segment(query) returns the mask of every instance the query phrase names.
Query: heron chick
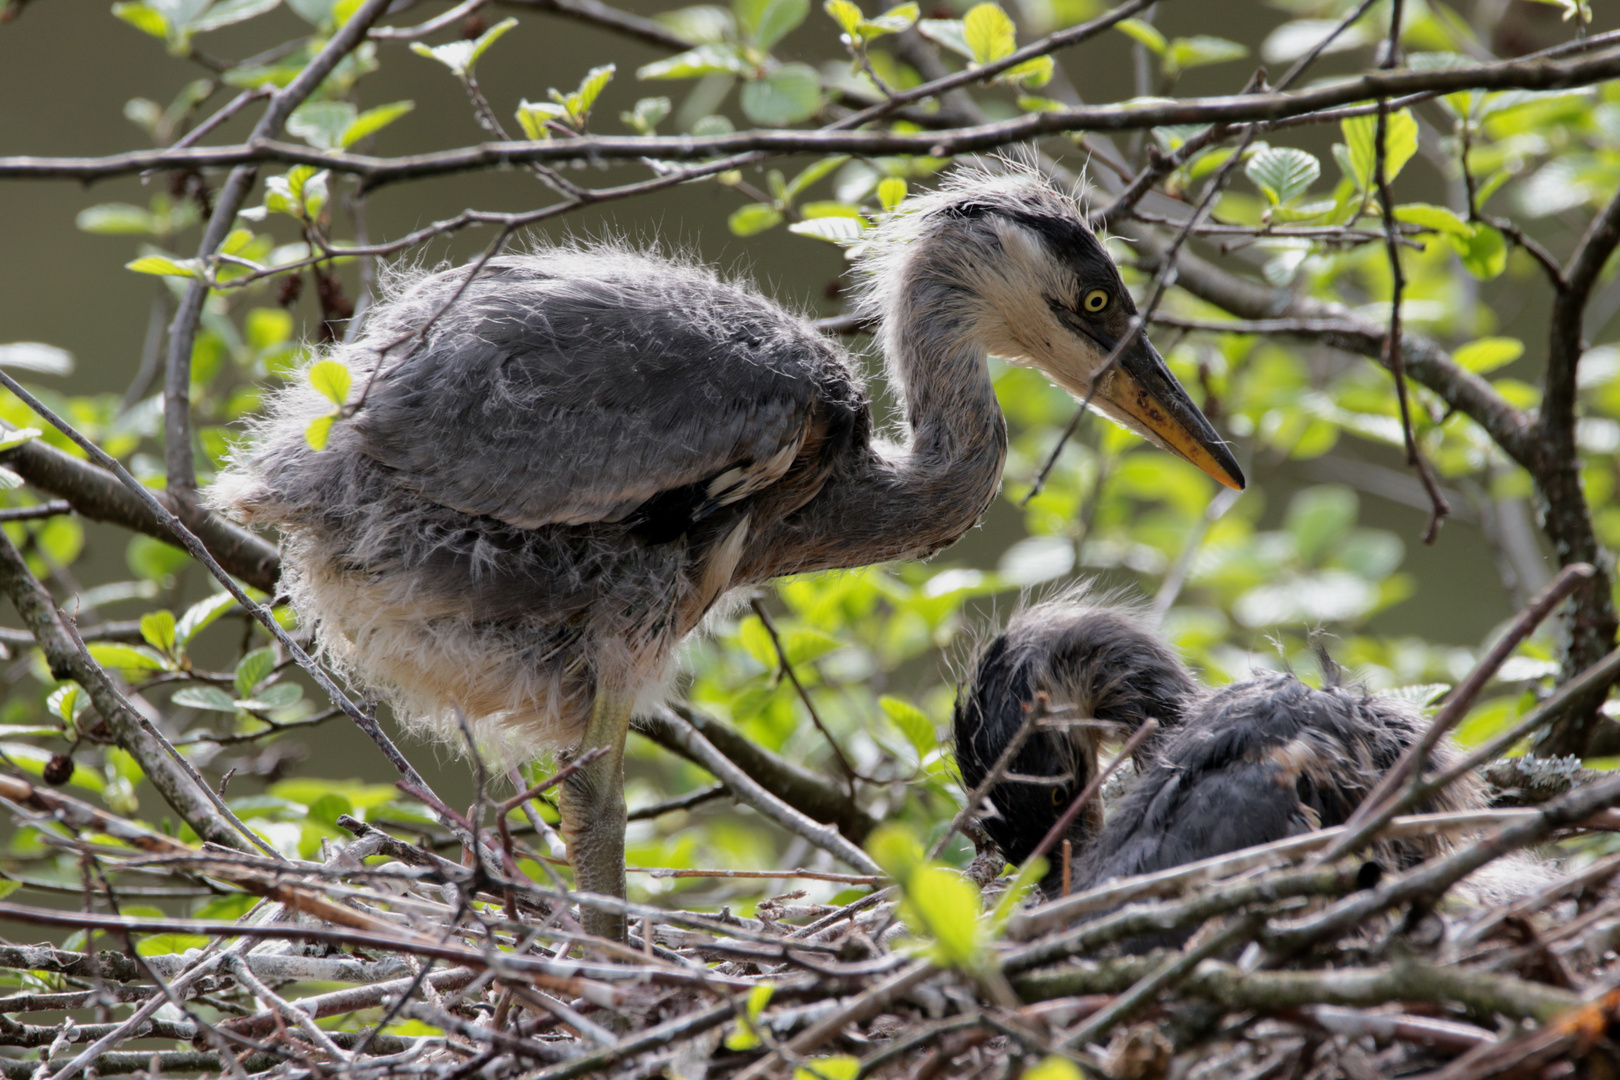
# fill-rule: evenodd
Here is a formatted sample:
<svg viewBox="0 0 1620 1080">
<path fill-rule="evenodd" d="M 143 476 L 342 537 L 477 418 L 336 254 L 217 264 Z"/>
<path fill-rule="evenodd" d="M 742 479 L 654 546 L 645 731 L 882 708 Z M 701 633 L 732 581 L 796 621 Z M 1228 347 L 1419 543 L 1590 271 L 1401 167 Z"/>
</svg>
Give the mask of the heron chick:
<svg viewBox="0 0 1620 1080">
<path fill-rule="evenodd" d="M 1032 731 L 1002 780 L 991 786 L 981 822 L 1008 858 L 1021 863 L 1032 853 L 1097 771 L 1099 749 L 1110 727 L 1117 738 L 1156 718 L 1161 730 L 1136 753 L 1137 778 L 1106 819 L 1096 799 L 1066 832 L 1076 857 L 1073 888 L 1086 889 L 1109 879 L 1151 873 L 1344 822 L 1429 725 L 1411 703 L 1338 685 L 1310 687 L 1291 674 L 1265 672 L 1211 691 L 1197 685 L 1172 647 L 1128 607 L 1090 603 L 1082 592 L 1019 611 L 984 651 L 958 701 L 954 722 L 957 758 L 965 790 L 974 790 L 983 782 L 1042 695 L 1056 722 Z M 1391 869 L 1405 869 L 1449 847 L 1447 839 L 1438 836 L 1379 842 L 1373 855 Z M 1470 774 L 1425 802 L 1420 812 L 1481 808 L 1484 788 Z M 1448 738 L 1427 757 L 1431 771 L 1444 771 L 1460 758 Z M 1056 865 L 1042 883 L 1049 896 L 1062 890 Z"/>
<path fill-rule="evenodd" d="M 400 718 L 459 741 L 458 714 L 525 754 L 607 748 L 561 788 L 563 827 L 578 889 L 624 896 L 623 745 L 637 698 L 658 688 L 675 647 L 729 591 L 790 574 L 930 556 L 972 528 L 997 492 L 1007 437 L 986 364 L 990 353 L 1027 365 L 1232 488 L 1244 484 L 1237 462 L 1134 324 L 1135 305 L 1076 201 L 1031 173 L 966 174 L 904 205 L 873 233 L 862 261 L 864 311 L 880 323 L 891 387 L 904 404 L 905 430 L 882 439 L 854 359 L 800 316 L 702 267 L 613 244 L 560 247 L 492 259 L 469 280 L 467 268 L 401 278 L 355 339 L 325 354 L 351 370 L 354 391 L 324 450 L 311 449 L 305 430 L 332 406 L 301 379 L 276 396 L 214 489 L 213 502 L 243 522 L 277 527 L 284 541 L 283 587 L 335 666 L 389 698 Z M 589 931 L 622 939 L 624 917 L 586 909 Z"/>
</svg>

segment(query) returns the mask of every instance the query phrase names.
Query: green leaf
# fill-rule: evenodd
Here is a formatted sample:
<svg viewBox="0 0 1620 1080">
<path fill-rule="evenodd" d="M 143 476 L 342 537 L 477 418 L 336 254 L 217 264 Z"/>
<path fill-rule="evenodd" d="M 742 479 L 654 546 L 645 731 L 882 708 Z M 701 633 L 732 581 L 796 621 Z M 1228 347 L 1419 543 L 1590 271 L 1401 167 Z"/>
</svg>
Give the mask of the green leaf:
<svg viewBox="0 0 1620 1080">
<path fill-rule="evenodd" d="M 137 675 L 165 670 L 171 665 L 163 656 L 149 648 L 114 642 L 96 642 L 86 646 L 92 658 L 102 666 Z"/>
<path fill-rule="evenodd" d="M 919 758 L 924 757 L 936 747 L 938 742 L 937 731 L 926 713 L 912 704 L 885 694 L 879 700 L 880 707 L 918 753 Z"/>
<path fill-rule="evenodd" d="M 843 216 L 829 216 L 802 221 L 788 226 L 790 232 L 837 244 L 845 244 L 852 243 L 860 239 L 865 229 L 864 222 L 860 219 Z"/>
<path fill-rule="evenodd" d="M 232 608 L 237 602 L 234 596 L 227 592 L 219 592 L 189 607 L 178 620 L 175 631 L 175 641 L 182 646 L 187 645 L 199 632 Z"/>
<path fill-rule="evenodd" d="M 145 33 L 166 40 L 170 35 L 169 23 L 164 14 L 149 4 L 141 2 L 123 2 L 113 4 L 112 12 L 115 16 Z"/>
<path fill-rule="evenodd" d="M 1016 50 L 1016 29 L 1011 19 L 997 4 L 987 2 L 978 4 L 967 12 L 963 19 L 963 30 L 964 38 L 975 60 L 980 64 L 987 64 L 1003 58 Z"/>
<path fill-rule="evenodd" d="M 1417 225 L 1422 228 L 1465 239 L 1473 237 L 1475 228 L 1448 208 L 1421 203 L 1412 203 L 1396 206 L 1395 217 L 1397 221 Z"/>
<path fill-rule="evenodd" d="M 0 453 L 5 452 L 41 436 L 41 429 L 29 427 L 0 432 Z"/>
<path fill-rule="evenodd" d="M 791 31 L 803 23 L 810 11 L 810 0 L 770 0 L 763 7 L 756 25 L 751 29 L 754 42 L 760 49 L 768 51 Z"/>
<path fill-rule="evenodd" d="M 1467 370 L 1480 375 L 1511 363 L 1521 357 L 1525 350 L 1523 343 L 1517 339 L 1501 337 L 1493 337 L 1476 340 L 1460 347 L 1453 352 L 1452 359 Z"/>
<path fill-rule="evenodd" d="M 786 184 L 785 197 L 789 203 L 818 181 L 828 175 L 849 160 L 848 155 L 836 155 L 827 157 L 808 166 Z"/>
<path fill-rule="evenodd" d="M 654 18 L 681 39 L 693 45 L 722 43 L 734 38 L 736 30 L 736 19 L 729 10 L 712 4 L 704 4 L 657 14 Z"/>
<path fill-rule="evenodd" d="M 174 276 L 190 278 L 199 278 L 198 265 L 195 259 L 178 260 L 167 256 L 146 255 L 125 264 L 126 269 L 139 273 L 167 276 Z"/>
<path fill-rule="evenodd" d="M 823 7 L 827 14 L 833 18 L 847 35 L 857 42 L 861 40 L 860 28 L 865 16 L 859 6 L 847 0 L 827 0 Z"/>
<path fill-rule="evenodd" d="M 977 889 L 956 872 L 937 866 L 926 866 L 914 871 L 904 886 L 905 898 L 900 907 L 901 918 L 918 934 L 933 939 L 936 963 L 972 971 L 983 963 L 984 931 L 979 919 L 981 900 Z"/>
<path fill-rule="evenodd" d="M 769 229 L 781 222 L 782 213 L 769 204 L 756 202 L 740 207 L 729 216 L 728 223 L 731 230 L 736 236 L 750 236 Z"/>
<path fill-rule="evenodd" d="M 907 185 L 904 179 L 897 177 L 886 177 L 878 184 L 877 195 L 880 205 L 887 211 L 894 211 L 904 200 L 907 193 Z"/>
<path fill-rule="evenodd" d="M 375 133 L 388 126 L 414 109 L 414 101 L 403 100 L 375 107 L 359 114 L 341 131 L 338 141 L 341 147 L 346 148 Z"/>
<path fill-rule="evenodd" d="M 194 33 L 204 33 L 250 20 L 279 6 L 281 0 L 224 0 L 209 7 L 205 13 L 191 22 L 187 28 Z"/>
<path fill-rule="evenodd" d="M 644 65 L 636 71 L 639 79 L 687 79 L 716 74 L 746 74 L 751 69 L 737 48 L 728 44 L 706 44 L 669 58 Z"/>
<path fill-rule="evenodd" d="M 914 871 L 924 863 L 924 852 L 916 837 L 903 826 L 891 823 L 882 825 L 871 834 L 866 843 L 866 850 L 884 872 L 898 883 L 906 881 Z"/>
<path fill-rule="evenodd" d="M 616 74 L 616 65 L 608 64 L 592 68 L 582 80 L 575 94 L 569 96 L 568 107 L 575 118 L 577 127 L 583 128 L 597 99 Z"/>
<path fill-rule="evenodd" d="M 342 363 L 332 360 L 323 360 L 311 366 L 308 372 L 309 383 L 323 396 L 341 408 L 346 404 L 353 380 L 349 371 Z"/>
<path fill-rule="evenodd" d="M 1136 18 L 1129 18 L 1116 23 L 1114 27 L 1158 56 L 1165 56 L 1169 44 L 1163 34 L 1150 24 Z"/>
<path fill-rule="evenodd" d="M 974 52 L 967 42 L 963 20 L 922 19 L 917 24 L 917 29 L 921 35 L 950 50 L 970 60 L 975 58 Z"/>
<path fill-rule="evenodd" d="M 235 702 L 237 708 L 257 712 L 268 712 L 286 708 L 295 704 L 301 700 L 304 691 L 298 684 L 291 682 L 282 682 L 257 690 L 253 697 Z"/>
<path fill-rule="evenodd" d="M 1078 1066 L 1068 1059 L 1055 1055 L 1049 1055 L 1023 1073 L 1020 1080 L 1084 1080 L 1084 1075 Z"/>
<path fill-rule="evenodd" d="M 1055 71 L 1055 62 L 1051 56 L 1038 56 L 1010 68 L 999 76 L 996 81 L 1008 83 L 1018 83 L 1033 89 L 1042 87 L 1049 83 Z"/>
<path fill-rule="evenodd" d="M 287 123 L 287 132 L 316 148 L 330 150 L 342 146 L 342 137 L 347 128 L 357 121 L 357 108 L 348 101 L 308 101 L 294 111 Z"/>
<path fill-rule="evenodd" d="M 1166 73 L 1174 73 L 1196 67 L 1241 59 L 1248 55 L 1248 49 L 1239 43 L 1218 37 L 1206 35 L 1189 36 L 1172 39 L 1164 56 L 1164 66 Z"/>
<path fill-rule="evenodd" d="M 567 129 L 572 119 L 566 105 L 550 102 L 533 102 L 522 99 L 514 115 L 526 137 L 532 141 L 543 141 L 551 139 L 555 133 L 550 125 L 555 122 Z"/>
<path fill-rule="evenodd" d="M 429 46 L 421 42 L 412 42 L 410 47 L 416 54 L 434 59 L 445 65 L 458 77 L 464 79 L 473 73 L 478 60 L 495 42 L 518 24 L 516 18 L 508 18 L 491 27 L 474 41 L 455 41 L 436 46 Z"/>
<path fill-rule="evenodd" d="M 1448 241 L 1458 253 L 1466 269 L 1474 276 L 1482 280 L 1490 280 L 1500 275 L 1506 269 L 1507 255 L 1506 242 L 1501 232 L 1491 226 L 1482 223 L 1474 226 L 1474 234 L 1466 239 L 1448 236 Z"/>
<path fill-rule="evenodd" d="M 1375 142 L 1377 118 L 1374 114 L 1344 119 L 1341 123 L 1354 179 L 1359 189 L 1368 190 L 1375 182 L 1376 157 Z M 1404 109 L 1388 115 L 1385 136 L 1385 176 L 1391 184 L 1417 150 L 1418 126 L 1410 111 Z"/>
<path fill-rule="evenodd" d="M 140 207 L 122 203 L 108 203 L 86 208 L 77 215 L 76 224 L 80 230 L 91 233 L 114 235 L 127 235 L 150 234 L 158 232 L 158 223 L 150 212 Z"/>
<path fill-rule="evenodd" d="M 306 428 L 305 435 L 306 443 L 313 449 L 317 451 L 323 451 L 329 440 L 331 428 L 338 417 L 336 413 L 317 417 L 311 421 Z"/>
<path fill-rule="evenodd" d="M 656 126 L 672 112 L 672 105 L 669 97 L 649 97 L 639 99 L 631 111 L 620 113 L 620 119 L 629 127 L 643 135 L 651 135 L 656 133 Z"/>
<path fill-rule="evenodd" d="M 914 2 L 907 2 L 892 7 L 882 15 L 869 20 L 863 20 L 860 27 L 862 36 L 869 40 L 884 34 L 902 32 L 916 25 L 920 16 L 920 6 Z"/>
<path fill-rule="evenodd" d="M 1320 162 L 1305 150 L 1283 147 L 1264 149 L 1254 154 L 1245 165 L 1245 172 L 1273 205 L 1290 203 L 1305 193 L 1320 175 Z"/>
<path fill-rule="evenodd" d="M 796 1067 L 793 1074 L 793 1080 L 856 1080 L 860 1070 L 860 1062 L 858 1058 L 848 1055 L 833 1055 L 825 1057 L 810 1058 L 801 1066 Z"/>
<path fill-rule="evenodd" d="M 750 120 L 765 126 L 783 126 L 809 119 L 819 111 L 822 103 L 820 78 L 815 69 L 806 64 L 794 63 L 778 67 L 761 80 L 747 83 L 742 89 L 740 97 L 743 110 Z"/>
<path fill-rule="evenodd" d="M 171 695 L 171 703 L 175 706 L 228 713 L 234 713 L 238 707 L 232 697 L 217 687 L 204 685 L 185 687 Z"/>
<path fill-rule="evenodd" d="M 756 1027 L 759 1018 L 774 992 L 774 984 L 760 983 L 751 989 L 745 1001 L 744 1014 L 735 1024 L 724 1040 L 724 1046 L 735 1051 L 746 1051 L 760 1046 L 762 1042 Z"/>
<path fill-rule="evenodd" d="M 154 648 L 166 654 L 173 654 L 176 643 L 176 621 L 172 613 L 166 610 L 158 610 L 144 614 L 140 620 L 140 628 L 143 639 Z"/>
<path fill-rule="evenodd" d="M 275 651 L 267 646 L 249 652 L 238 662 L 234 674 L 234 682 L 240 699 L 252 698 L 254 689 L 273 671 L 276 661 Z"/>
<path fill-rule="evenodd" d="M 152 934 L 136 944 L 136 953 L 143 957 L 182 953 L 194 949 L 200 949 L 211 943 L 209 936 L 180 933 Z"/>
<path fill-rule="evenodd" d="M 73 723 L 89 704 L 88 695 L 75 683 L 68 681 L 51 693 L 47 700 L 47 708 L 50 713 L 62 719 L 69 724 Z"/>
</svg>

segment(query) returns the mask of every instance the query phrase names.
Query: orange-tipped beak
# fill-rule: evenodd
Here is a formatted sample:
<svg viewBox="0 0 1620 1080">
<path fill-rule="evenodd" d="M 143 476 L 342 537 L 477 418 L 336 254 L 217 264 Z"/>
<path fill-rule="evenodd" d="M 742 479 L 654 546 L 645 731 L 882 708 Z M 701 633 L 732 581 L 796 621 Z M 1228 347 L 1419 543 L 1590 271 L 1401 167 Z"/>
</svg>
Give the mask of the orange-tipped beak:
<svg viewBox="0 0 1620 1080">
<path fill-rule="evenodd" d="M 1144 335 L 1138 334 L 1135 342 L 1095 390 L 1093 405 L 1163 448 L 1183 458 L 1228 488 L 1241 491 L 1247 486 L 1244 476 L 1233 454 L 1169 370 L 1163 360 Z"/>
</svg>

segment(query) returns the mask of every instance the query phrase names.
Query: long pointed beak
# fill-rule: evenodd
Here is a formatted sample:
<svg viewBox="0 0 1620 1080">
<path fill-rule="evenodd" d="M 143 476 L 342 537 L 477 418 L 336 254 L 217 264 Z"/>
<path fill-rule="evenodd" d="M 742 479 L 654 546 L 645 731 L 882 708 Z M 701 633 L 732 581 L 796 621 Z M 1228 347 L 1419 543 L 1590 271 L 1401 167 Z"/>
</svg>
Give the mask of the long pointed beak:
<svg viewBox="0 0 1620 1080">
<path fill-rule="evenodd" d="M 1145 334 L 1140 334 L 1096 389 L 1092 401 L 1093 406 L 1132 428 L 1163 448 L 1183 458 L 1229 489 L 1242 491 L 1247 483 L 1234 456 L 1170 371 Z"/>
</svg>

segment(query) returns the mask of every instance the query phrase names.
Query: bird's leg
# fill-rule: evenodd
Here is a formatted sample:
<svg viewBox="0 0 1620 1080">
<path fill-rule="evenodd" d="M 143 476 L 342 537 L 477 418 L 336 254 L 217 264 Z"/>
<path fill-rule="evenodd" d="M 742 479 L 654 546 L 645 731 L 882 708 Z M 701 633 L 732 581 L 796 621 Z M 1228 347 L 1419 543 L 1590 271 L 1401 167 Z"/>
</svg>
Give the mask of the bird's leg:
<svg viewBox="0 0 1620 1080">
<path fill-rule="evenodd" d="M 576 889 L 621 898 L 626 896 L 624 841 L 626 822 L 623 758 L 633 699 L 622 692 L 598 686 L 591 715 L 578 756 L 600 747 L 608 750 L 563 782 L 560 793 L 563 833 L 574 872 Z M 627 940 L 626 915 L 582 907 L 583 926 L 590 934 L 618 941 Z"/>
</svg>

